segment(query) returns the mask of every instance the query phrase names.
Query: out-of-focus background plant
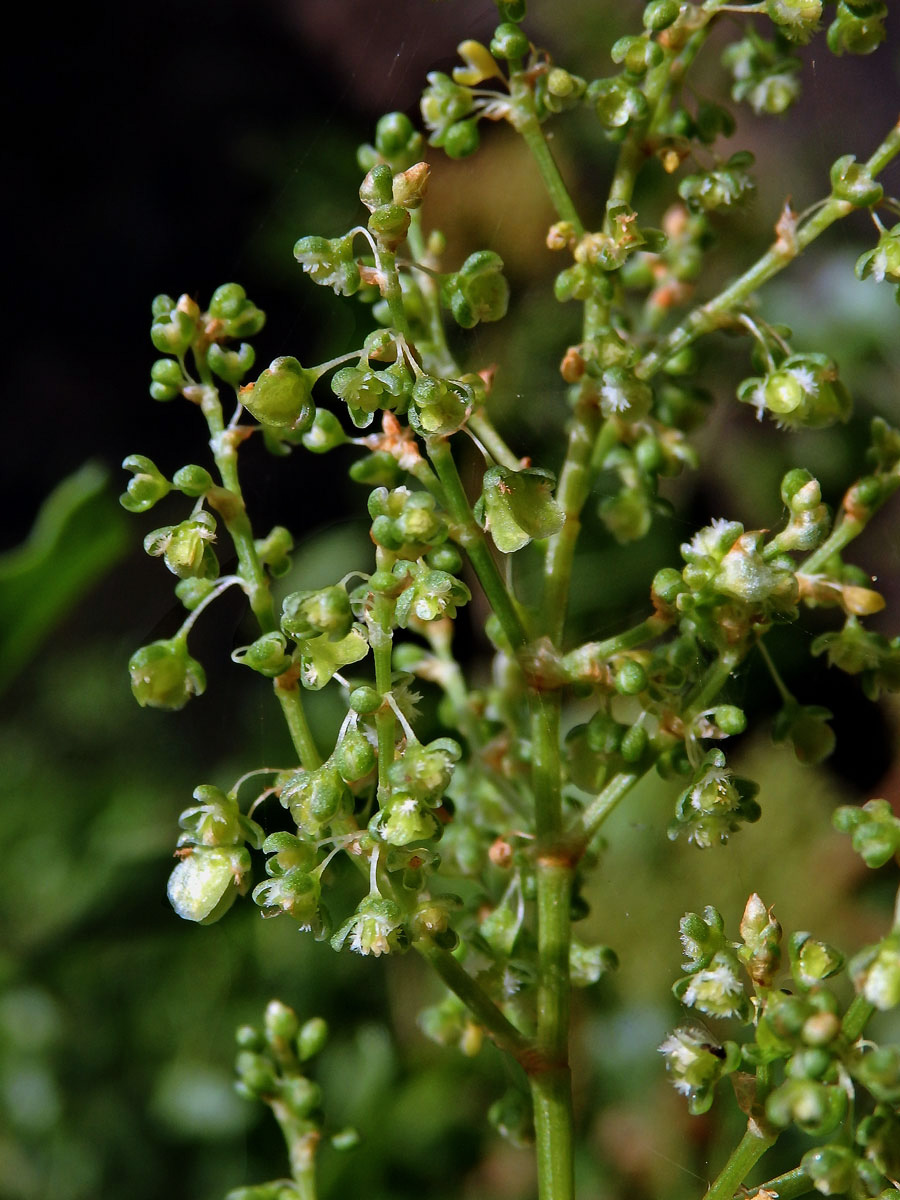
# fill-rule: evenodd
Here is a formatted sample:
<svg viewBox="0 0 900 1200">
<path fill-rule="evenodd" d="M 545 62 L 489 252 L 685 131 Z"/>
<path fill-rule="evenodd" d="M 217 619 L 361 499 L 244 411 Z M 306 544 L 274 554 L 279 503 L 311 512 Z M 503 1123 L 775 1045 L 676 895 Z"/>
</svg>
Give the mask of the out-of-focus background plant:
<svg viewBox="0 0 900 1200">
<path fill-rule="evenodd" d="M 300 232 L 344 230 L 358 185 L 355 150 L 384 110 L 413 110 L 426 70 L 447 69 L 457 40 L 490 37 L 497 11 L 489 0 L 389 3 L 221 0 L 188 5 L 159 0 L 153 6 L 73 8 L 50 25 L 35 11 L 31 34 L 7 50 L 16 108 L 8 172 L 17 209 L 8 234 L 3 556 L 0 560 L 0 780 L 3 844 L 0 903 L 0 1197 L 19 1200 L 113 1197 L 213 1200 L 240 1180 L 267 1177 L 283 1152 L 274 1129 L 232 1090 L 233 1029 L 277 994 L 304 1015 L 327 1010 L 335 1032 L 320 1062 L 331 1126 L 356 1125 L 364 1148 L 322 1161 L 323 1196 L 499 1198 L 526 1194 L 531 1165 L 480 1119 L 504 1080 L 499 1054 L 464 1063 L 424 1041 L 414 1019 L 431 995 L 413 963 L 340 957 L 247 905 L 210 930 L 179 922 L 164 899 L 173 824 L 200 776 L 227 786 L 244 768 L 231 749 L 240 736 L 263 762 L 283 744 L 262 692 L 241 686 L 235 708 L 223 665 L 204 699 L 177 718 L 133 706 L 124 665 L 134 645 L 168 633 L 166 580 L 132 568 L 115 474 L 139 424 L 141 449 L 154 458 L 167 439 L 169 415 L 145 402 L 147 297 L 183 284 L 205 296 L 225 276 L 238 278 L 272 318 L 258 347 L 316 362 L 353 345 L 353 309 L 304 284 L 289 249 Z M 897 698 L 868 704 L 852 681 L 800 656 L 785 672 L 790 687 L 833 710 L 838 749 L 825 767 L 803 768 L 760 733 L 743 746 L 742 767 L 763 785 L 765 819 L 742 833 L 740 857 L 669 844 L 660 817 L 672 788 L 656 781 L 610 823 L 602 897 L 586 929 L 612 945 L 640 933 L 642 952 L 580 1003 L 575 1030 L 578 1106 L 606 1105 L 577 1162 L 584 1195 L 696 1196 L 725 1129 L 687 1114 L 665 1080 L 655 1048 L 672 1020 L 674 1002 L 661 1002 L 679 965 L 669 918 L 709 896 L 735 926 L 748 892 L 759 891 L 785 923 L 852 947 L 881 937 L 893 881 L 865 870 L 827 820 L 833 806 L 883 795 L 900 810 Z M 871 240 L 863 218 L 843 225 L 768 296 L 802 341 L 830 349 L 860 407 L 840 438 L 810 432 L 782 438 L 728 401 L 740 376 L 723 374 L 699 472 L 678 483 L 680 508 L 699 525 L 720 512 L 758 526 L 790 465 L 807 465 L 831 493 L 856 473 L 873 413 L 897 421 L 900 353 L 896 314 L 852 275 L 852 262 Z M 509 130 L 492 130 L 474 161 L 436 164 L 428 219 L 462 252 L 485 243 L 502 254 L 512 284 L 519 346 L 505 347 L 507 411 L 495 414 L 513 438 L 557 437 L 564 400 L 556 367 L 566 313 L 548 297 L 556 260 L 533 255 L 552 216 L 524 149 Z M 817 58 L 802 78 L 804 96 L 790 123 L 742 119 L 736 142 L 766 162 L 757 196 L 728 236 L 760 252 L 789 183 L 798 210 L 816 198 L 838 152 L 861 151 L 897 116 L 898 28 L 889 21 L 890 45 L 872 59 Z M 247 478 L 261 526 L 289 511 L 301 544 L 292 569 L 299 588 L 329 583 L 368 535 L 324 460 L 307 456 L 300 478 L 257 454 Z M 592 628 L 641 610 L 653 569 L 676 558 L 685 518 L 665 520 L 637 547 L 620 548 L 597 526 L 572 604 Z M 528 31 L 575 71 L 596 72 L 597 48 L 632 26 L 642 5 L 534 3 Z M 896 500 L 858 552 L 894 608 L 900 596 Z M 752 714 L 771 705 L 771 682 L 751 669 L 741 701 Z M 570 180 L 583 160 L 576 121 L 574 138 L 557 152 Z M 237 603 L 230 628 L 197 630 L 198 658 L 204 641 L 239 640 Z M 597 614 L 592 569 L 616 583 Z M 316 518 L 326 472 L 331 504 L 326 528 Z M 506 331 L 479 333 L 484 362 Z M 603 153 L 589 168 L 603 182 Z"/>
</svg>

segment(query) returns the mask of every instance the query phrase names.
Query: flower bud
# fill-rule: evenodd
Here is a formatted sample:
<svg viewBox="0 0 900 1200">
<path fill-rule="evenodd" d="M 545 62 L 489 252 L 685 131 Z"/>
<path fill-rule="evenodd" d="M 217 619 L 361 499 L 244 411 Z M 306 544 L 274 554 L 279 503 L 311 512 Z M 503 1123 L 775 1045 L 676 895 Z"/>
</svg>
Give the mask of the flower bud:
<svg viewBox="0 0 900 1200">
<path fill-rule="evenodd" d="M 895 816 L 889 803 L 882 799 L 874 799 L 867 802 L 860 808 L 853 806 L 843 806 L 837 809 L 833 818 L 833 824 L 838 831 L 851 834 L 853 849 L 862 856 L 868 867 L 879 868 L 900 852 L 900 819 Z"/>
<path fill-rule="evenodd" d="M 873 179 L 866 164 L 857 163 L 854 155 L 845 155 L 836 160 L 832 166 L 830 173 L 833 195 L 836 199 L 843 200 L 857 207 L 870 207 L 878 203 L 883 197 L 883 186 Z"/>
<path fill-rule="evenodd" d="M 480 143 L 480 137 L 476 119 L 468 119 L 451 124 L 441 139 L 441 145 L 448 157 L 455 159 L 461 159 L 469 156 L 477 150 Z"/>
<path fill-rule="evenodd" d="M 268 678 L 274 678 L 286 671 L 291 664 L 291 657 L 286 652 L 286 640 L 282 633 L 273 632 L 263 635 L 248 646 L 237 648 L 231 654 L 232 662 L 244 665 Z"/>
<path fill-rule="evenodd" d="M 274 359 L 253 384 L 249 384 L 240 390 L 240 402 L 262 424 L 299 433 L 305 432 L 312 423 L 315 410 L 311 398 L 312 388 L 317 377 L 314 371 L 304 370 L 296 358 L 285 356 Z"/>
<path fill-rule="evenodd" d="M 807 932 L 798 932 L 791 935 L 788 945 L 792 973 L 798 987 L 805 990 L 816 986 L 824 980 L 842 970 L 845 962 L 844 957 L 833 947 L 823 941 L 815 939 Z"/>
<path fill-rule="evenodd" d="M 900 932 L 893 932 L 876 945 L 869 947 L 853 958 L 850 969 L 855 989 L 878 1009 L 884 1012 L 900 1003 Z"/>
<path fill-rule="evenodd" d="M 173 399 L 180 394 L 186 380 L 181 365 L 175 358 L 162 358 L 155 361 L 151 367 L 151 378 L 150 393 L 151 397 L 159 401 L 167 401 Z"/>
<path fill-rule="evenodd" d="M 301 1062 L 305 1062 L 322 1051 L 327 1041 L 329 1031 L 326 1021 L 320 1017 L 314 1017 L 303 1023 L 299 1030 L 296 1040 L 296 1047 L 298 1056 Z"/>
<path fill-rule="evenodd" d="M 344 736 L 335 751 L 335 761 L 341 776 L 346 782 L 351 783 L 363 778 L 373 770 L 376 764 L 376 751 L 364 734 L 355 730 L 350 730 Z"/>
<path fill-rule="evenodd" d="M 391 161 L 392 167 L 395 160 L 417 156 L 422 144 L 422 138 L 407 115 L 398 111 L 379 117 L 375 132 L 375 149 L 383 159 Z M 417 158 L 413 157 L 408 163 L 404 162 L 403 166 L 411 166 Z"/>
<path fill-rule="evenodd" d="M 243 377 L 253 367 L 255 360 L 255 350 L 248 342 L 242 342 L 237 350 L 224 348 L 217 343 L 213 343 L 209 348 L 207 355 L 207 360 L 212 371 L 224 381 L 235 386 L 239 384 Z"/>
<path fill-rule="evenodd" d="M 493 55 L 508 61 L 515 61 L 526 57 L 530 50 L 530 44 L 528 38 L 517 25 L 510 22 L 504 22 L 495 29 L 490 44 L 490 50 Z"/>
<path fill-rule="evenodd" d="M 148 511 L 171 490 L 171 486 L 152 461 L 143 455 L 129 455 L 122 463 L 123 468 L 134 473 L 133 478 L 129 480 L 125 492 L 119 497 L 119 503 L 128 511 L 135 513 Z"/>
<path fill-rule="evenodd" d="M 867 54 L 873 51 L 885 40 L 886 34 L 883 23 L 887 15 L 887 6 L 883 3 L 877 2 L 865 4 L 863 12 L 859 3 L 852 3 L 848 0 L 838 0 L 835 19 L 829 27 L 827 33 L 827 42 L 830 50 L 838 56 L 846 52 L 856 54 Z"/>
<path fill-rule="evenodd" d="M 154 311 L 154 319 L 150 332 L 151 340 L 155 348 L 162 353 L 181 358 L 189 348 L 197 331 L 197 317 L 199 313 L 190 297 L 181 296 L 176 307 L 157 315 Z"/>
<path fill-rule="evenodd" d="M 678 0 L 651 0 L 644 8 L 642 19 L 645 28 L 653 32 L 658 32 L 669 27 L 678 17 L 681 5 Z"/>
<path fill-rule="evenodd" d="M 848 1102 L 846 1092 L 840 1086 L 830 1086 L 817 1081 L 795 1078 L 790 1078 L 770 1094 L 766 1102 L 766 1115 L 771 1122 L 780 1128 L 784 1128 L 793 1123 L 806 1133 L 821 1137 L 827 1136 L 840 1124 L 846 1113 Z"/>
<path fill-rule="evenodd" d="M 228 283 L 218 287 L 210 299 L 209 314 L 223 325 L 225 336 L 236 339 L 243 339 L 253 336 L 261 330 L 265 322 L 265 314 L 251 301 L 247 298 L 245 290 L 240 284 Z"/>
<path fill-rule="evenodd" d="M 766 10 L 769 17 L 782 33 L 794 42 L 806 43 L 815 32 L 822 14 L 822 0 L 766 0 Z"/>
<path fill-rule="evenodd" d="M 457 273 L 446 278 L 443 284 L 441 292 L 443 302 L 448 305 L 459 326 L 468 329 L 483 321 L 491 322 L 499 320 L 506 314 L 509 298 L 509 286 L 502 273 L 504 264 L 501 258 L 493 252 L 485 250 L 470 255 Z"/>
<path fill-rule="evenodd" d="M 157 641 L 139 649 L 131 656 L 128 666 L 133 694 L 140 705 L 173 710 L 182 709 L 192 695 L 202 694 L 206 685 L 205 674 L 201 665 L 188 654 L 186 640 L 177 636 L 171 639 Z"/>
</svg>

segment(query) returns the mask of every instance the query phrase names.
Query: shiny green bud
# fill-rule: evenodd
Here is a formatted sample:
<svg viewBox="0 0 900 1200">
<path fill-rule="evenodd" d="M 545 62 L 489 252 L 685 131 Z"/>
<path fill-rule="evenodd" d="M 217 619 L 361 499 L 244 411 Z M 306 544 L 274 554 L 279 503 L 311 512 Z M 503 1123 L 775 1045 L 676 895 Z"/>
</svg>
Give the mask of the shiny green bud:
<svg viewBox="0 0 900 1200">
<path fill-rule="evenodd" d="M 128 666 L 133 694 L 140 705 L 171 710 L 181 709 L 193 695 L 201 695 L 207 685 L 202 665 L 188 655 L 186 639 L 178 637 L 166 640 L 159 640 L 139 649 L 131 656 Z"/>
<path fill-rule="evenodd" d="M 207 361 L 212 371 L 224 381 L 235 386 L 239 384 L 243 377 L 253 367 L 255 360 L 255 350 L 248 342 L 242 342 L 237 350 L 224 348 L 217 343 L 213 343 L 209 348 L 207 355 Z"/>
<path fill-rule="evenodd" d="M 254 383 L 240 389 L 241 404 L 262 424 L 299 433 L 305 432 L 312 425 L 315 409 L 311 398 L 312 388 L 317 377 L 315 372 L 303 368 L 296 358 L 285 356 L 275 359 Z"/>
<path fill-rule="evenodd" d="M 119 501 L 123 508 L 134 513 L 141 513 L 149 510 L 171 490 L 171 486 L 153 462 L 147 457 L 140 455 L 129 455 L 122 463 L 123 468 L 134 473 L 133 478 L 128 482 L 125 493 L 120 496 Z"/>
<path fill-rule="evenodd" d="M 192 498 L 198 498 L 206 493 L 214 484 L 212 477 L 206 469 L 199 465 L 189 464 L 176 471 L 173 477 L 172 484 L 175 489 Z"/>
<path fill-rule="evenodd" d="M 327 1040 L 329 1031 L 326 1021 L 320 1017 L 314 1017 L 304 1022 L 297 1035 L 296 1044 L 297 1053 L 301 1062 L 305 1062 L 322 1051 Z"/>
<path fill-rule="evenodd" d="M 490 44 L 490 53 L 496 57 L 509 61 L 519 60 L 527 56 L 530 50 L 530 43 L 527 37 L 517 25 L 510 22 L 504 22 L 495 29 Z"/>
</svg>

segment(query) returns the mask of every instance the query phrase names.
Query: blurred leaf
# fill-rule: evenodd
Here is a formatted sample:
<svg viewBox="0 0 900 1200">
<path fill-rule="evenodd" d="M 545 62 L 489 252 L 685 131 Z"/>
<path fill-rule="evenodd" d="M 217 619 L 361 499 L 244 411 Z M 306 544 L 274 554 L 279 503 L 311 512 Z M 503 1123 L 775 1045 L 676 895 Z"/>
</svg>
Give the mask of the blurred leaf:
<svg viewBox="0 0 900 1200">
<path fill-rule="evenodd" d="M 107 487 L 108 473 L 101 465 L 89 462 L 60 483 L 43 503 L 27 541 L 0 557 L 0 693 L 20 672 L 63 616 L 123 554 L 126 546 L 125 520 Z"/>
</svg>

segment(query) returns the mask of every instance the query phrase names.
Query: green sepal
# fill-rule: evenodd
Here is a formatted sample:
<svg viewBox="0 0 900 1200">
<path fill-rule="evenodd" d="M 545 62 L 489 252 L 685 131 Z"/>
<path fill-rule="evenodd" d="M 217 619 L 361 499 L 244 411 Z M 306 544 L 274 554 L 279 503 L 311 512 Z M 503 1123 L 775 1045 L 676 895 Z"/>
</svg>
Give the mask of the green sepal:
<svg viewBox="0 0 900 1200">
<path fill-rule="evenodd" d="M 180 710 L 193 695 L 203 694 L 206 684 L 205 673 L 201 665 L 188 654 L 186 639 L 177 636 L 171 639 L 158 640 L 139 649 L 131 656 L 128 666 L 133 694 L 140 705 L 171 710 Z"/>
<path fill-rule="evenodd" d="M 123 469 L 133 472 L 133 478 L 129 480 L 125 492 L 119 497 L 119 502 L 128 512 L 139 513 L 147 511 L 168 494 L 172 486 L 150 459 L 142 455 L 135 454 L 124 458 L 122 465 Z"/>
<path fill-rule="evenodd" d="M 462 328 L 472 329 L 481 321 L 491 322 L 499 320 L 506 315 L 509 299 L 509 286 L 503 274 L 503 262 L 499 255 L 486 249 L 470 255 L 456 274 L 443 277 L 441 288 L 441 300 L 450 310 L 454 318 Z"/>
<path fill-rule="evenodd" d="M 369 646 L 363 626 L 356 626 L 342 639 L 333 642 L 325 632 L 319 636 L 302 642 L 295 655 L 295 660 L 299 655 L 302 685 L 311 690 L 319 690 L 329 682 L 336 671 L 347 665 L 362 660 L 368 652 Z"/>
<path fill-rule="evenodd" d="M 514 471 L 496 465 L 484 474 L 482 495 L 476 506 L 476 517 L 490 533 L 498 550 L 505 554 L 513 553 L 526 545 L 534 538 L 546 538 L 559 532 L 565 522 L 565 514 L 551 493 L 556 479 L 550 472 L 537 468 Z"/>
<path fill-rule="evenodd" d="M 246 878 L 250 869 L 250 854 L 242 847 L 213 847 L 197 846 L 192 848 L 173 870 L 168 881 L 167 895 L 178 916 L 207 926 L 219 920 L 230 908 L 239 894 L 243 894 L 247 887 Z"/>
<path fill-rule="evenodd" d="M 226 349 L 215 342 L 210 346 L 207 355 L 207 361 L 212 371 L 220 378 L 231 385 L 236 386 L 240 383 L 244 376 L 252 367 L 255 361 L 255 349 L 248 343 L 244 342 L 236 349 Z"/>
<path fill-rule="evenodd" d="M 305 432 L 312 424 L 315 408 L 311 398 L 313 386 L 317 377 L 314 371 L 304 369 L 296 358 L 283 356 L 273 360 L 256 381 L 240 391 L 240 401 L 247 410 L 263 424 L 279 430 L 287 430 L 299 434 Z"/>
</svg>

